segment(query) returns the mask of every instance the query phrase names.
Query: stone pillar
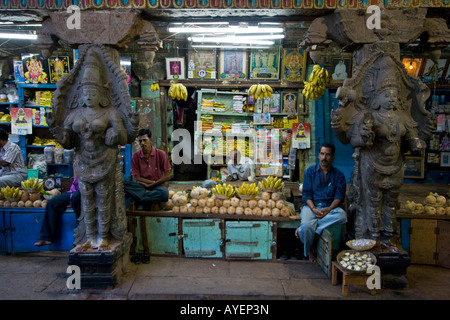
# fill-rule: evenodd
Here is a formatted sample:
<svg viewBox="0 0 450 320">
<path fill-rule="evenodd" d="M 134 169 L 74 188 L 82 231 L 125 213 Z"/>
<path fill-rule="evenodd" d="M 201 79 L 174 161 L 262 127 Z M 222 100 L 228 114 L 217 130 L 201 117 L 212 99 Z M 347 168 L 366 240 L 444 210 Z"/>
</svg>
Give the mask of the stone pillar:
<svg viewBox="0 0 450 320">
<path fill-rule="evenodd" d="M 39 37 L 39 45 L 44 55 L 48 56 L 56 46 L 55 40 L 62 39 L 71 46 L 79 49 L 79 58 L 71 72 L 58 82 L 52 106 L 52 112 L 48 118 L 49 129 L 64 148 L 75 148 L 74 167 L 79 182 L 81 197 L 81 213 L 74 236 L 74 248 L 70 251 L 68 264 L 80 266 L 81 271 L 81 288 L 102 287 L 113 287 L 129 261 L 129 251 L 132 241 L 132 236 L 127 230 L 122 171 L 120 165 L 120 146 L 134 141 L 138 130 L 139 114 L 133 112 L 125 74 L 120 70 L 119 51 L 135 40 L 144 49 L 146 60 L 143 66 L 149 69 L 152 64 L 155 52 L 159 46 L 159 40 L 154 28 L 149 22 L 141 19 L 137 11 L 123 10 L 87 10 L 80 12 L 80 29 L 68 29 L 66 21 L 70 14 L 60 11 L 51 12 L 49 20 L 44 21 L 42 31 Z"/>
</svg>

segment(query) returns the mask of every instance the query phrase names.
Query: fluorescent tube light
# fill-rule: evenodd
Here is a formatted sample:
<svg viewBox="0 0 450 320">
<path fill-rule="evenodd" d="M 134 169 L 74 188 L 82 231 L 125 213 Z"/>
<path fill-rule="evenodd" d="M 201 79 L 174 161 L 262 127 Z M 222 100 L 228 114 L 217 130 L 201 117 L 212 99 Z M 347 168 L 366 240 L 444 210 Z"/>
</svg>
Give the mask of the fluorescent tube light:
<svg viewBox="0 0 450 320">
<path fill-rule="evenodd" d="M 196 45 L 192 45 L 193 48 L 206 48 L 225 49 L 269 49 L 270 47 L 271 46 L 255 45 L 213 45 L 200 44 Z"/>
<path fill-rule="evenodd" d="M 31 40 L 35 40 L 37 39 L 37 35 L 29 34 L 11 33 L 0 33 L 0 38 L 15 39 L 22 39 Z"/>
<path fill-rule="evenodd" d="M 251 26 L 243 28 L 238 26 L 230 26 L 226 28 L 222 27 L 169 27 L 169 32 L 176 33 L 219 33 L 242 34 L 249 34 L 253 33 L 257 34 L 274 33 L 283 33 L 284 29 L 280 27 L 265 27 L 261 28 L 255 27 L 251 27 Z"/>
<path fill-rule="evenodd" d="M 193 42 L 216 43 L 227 43 L 248 44 L 269 45 L 273 45 L 275 41 L 263 40 L 254 40 L 250 38 L 232 37 L 189 37 L 188 40 Z"/>
</svg>

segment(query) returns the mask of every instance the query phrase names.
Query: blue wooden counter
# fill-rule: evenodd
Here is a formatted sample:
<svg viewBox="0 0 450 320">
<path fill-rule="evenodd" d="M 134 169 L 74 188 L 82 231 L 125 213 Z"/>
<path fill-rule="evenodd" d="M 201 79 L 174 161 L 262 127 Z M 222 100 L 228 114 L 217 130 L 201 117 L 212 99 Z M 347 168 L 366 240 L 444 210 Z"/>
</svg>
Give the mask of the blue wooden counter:
<svg viewBox="0 0 450 320">
<path fill-rule="evenodd" d="M 20 208 L 0 207 L 0 254 L 6 254 L 24 252 L 55 251 L 69 251 L 72 247 L 74 239 L 73 232 L 76 226 L 76 215 L 72 209 L 67 209 L 65 213 L 60 217 L 58 232 L 54 244 L 40 247 L 35 247 L 33 243 L 38 242 L 45 209 L 43 208 Z"/>
</svg>

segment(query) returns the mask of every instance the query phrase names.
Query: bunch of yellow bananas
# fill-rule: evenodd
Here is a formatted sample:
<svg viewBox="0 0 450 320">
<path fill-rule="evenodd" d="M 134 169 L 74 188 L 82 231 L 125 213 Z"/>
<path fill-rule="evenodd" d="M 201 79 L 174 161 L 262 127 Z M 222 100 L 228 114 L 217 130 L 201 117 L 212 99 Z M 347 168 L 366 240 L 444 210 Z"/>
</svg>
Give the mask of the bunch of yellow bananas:
<svg viewBox="0 0 450 320">
<path fill-rule="evenodd" d="M 223 195 L 230 197 L 234 196 L 235 192 L 235 190 L 233 186 L 232 185 L 228 185 L 224 183 L 225 184 L 219 184 L 212 188 L 211 190 L 214 194 Z"/>
<path fill-rule="evenodd" d="M 12 188 L 9 186 L 5 187 L 2 187 L 0 190 L 2 194 L 5 198 L 15 199 L 17 200 L 21 198 L 24 192 L 24 191 L 19 188 L 14 187 Z"/>
<path fill-rule="evenodd" d="M 44 182 L 39 182 L 39 179 L 37 178 L 31 178 L 27 180 L 21 182 L 21 185 L 23 189 L 33 189 L 33 191 L 39 192 L 42 188 L 44 184 Z"/>
<path fill-rule="evenodd" d="M 259 184 L 258 184 L 261 189 L 270 189 L 281 190 L 284 186 L 284 184 L 280 178 L 272 176 L 270 176 L 260 181 Z"/>
<path fill-rule="evenodd" d="M 321 97 L 324 93 L 326 89 L 327 84 L 329 83 L 331 79 L 328 70 L 324 68 L 319 65 L 314 65 L 313 70 L 309 77 L 309 82 L 305 81 L 304 88 L 302 92 L 305 97 L 309 99 L 315 100 Z"/>
<path fill-rule="evenodd" d="M 157 83 L 152 83 L 151 87 L 150 88 L 151 91 L 154 92 L 159 90 L 160 88 L 159 89 L 159 84 Z"/>
<path fill-rule="evenodd" d="M 171 98 L 175 100 L 179 100 L 184 99 L 182 100 L 187 101 L 187 97 L 188 93 L 187 94 L 187 89 L 183 84 L 179 83 L 175 83 L 170 86 L 168 93 Z"/>
<path fill-rule="evenodd" d="M 248 91 L 248 95 L 253 97 L 252 98 L 255 103 L 258 98 L 262 99 L 268 97 L 272 97 L 273 90 L 269 85 L 263 84 L 255 84 L 250 87 Z"/>
<path fill-rule="evenodd" d="M 255 196 L 259 194 L 260 192 L 260 188 L 256 186 L 256 183 L 248 184 L 247 184 L 244 182 L 240 187 L 236 189 L 237 194 L 242 195 L 250 195 Z"/>
</svg>

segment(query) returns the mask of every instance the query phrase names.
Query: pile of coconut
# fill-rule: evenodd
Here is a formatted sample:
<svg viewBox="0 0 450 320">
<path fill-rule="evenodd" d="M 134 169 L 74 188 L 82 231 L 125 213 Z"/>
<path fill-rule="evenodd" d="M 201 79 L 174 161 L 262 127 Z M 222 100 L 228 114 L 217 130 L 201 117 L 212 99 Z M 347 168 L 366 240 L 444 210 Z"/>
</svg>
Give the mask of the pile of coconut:
<svg viewBox="0 0 450 320">
<path fill-rule="evenodd" d="M 430 192 L 424 199 L 424 204 L 420 203 L 416 203 L 413 201 L 406 201 L 405 208 L 407 210 L 411 213 L 416 214 L 441 215 L 450 215 L 450 199 L 447 201 L 446 197 L 437 193 Z"/>
<path fill-rule="evenodd" d="M 56 188 L 45 192 L 45 196 L 39 192 L 33 192 L 31 193 L 27 192 L 23 192 L 20 198 L 14 199 L 14 201 L 0 200 L 0 207 L 13 207 L 36 208 L 45 208 L 49 199 L 62 193 Z"/>
<path fill-rule="evenodd" d="M 257 197 L 251 200 L 241 199 L 236 196 L 226 199 L 219 199 L 206 188 L 196 187 L 190 193 L 186 192 L 169 192 L 169 199 L 166 204 L 165 208 L 175 213 L 208 214 L 250 215 L 259 216 L 272 216 L 276 217 L 280 216 L 287 217 L 295 213 L 294 208 L 288 204 L 285 200 L 283 200 L 280 193 L 276 192 L 271 193 L 267 192 L 263 192 Z"/>
</svg>

